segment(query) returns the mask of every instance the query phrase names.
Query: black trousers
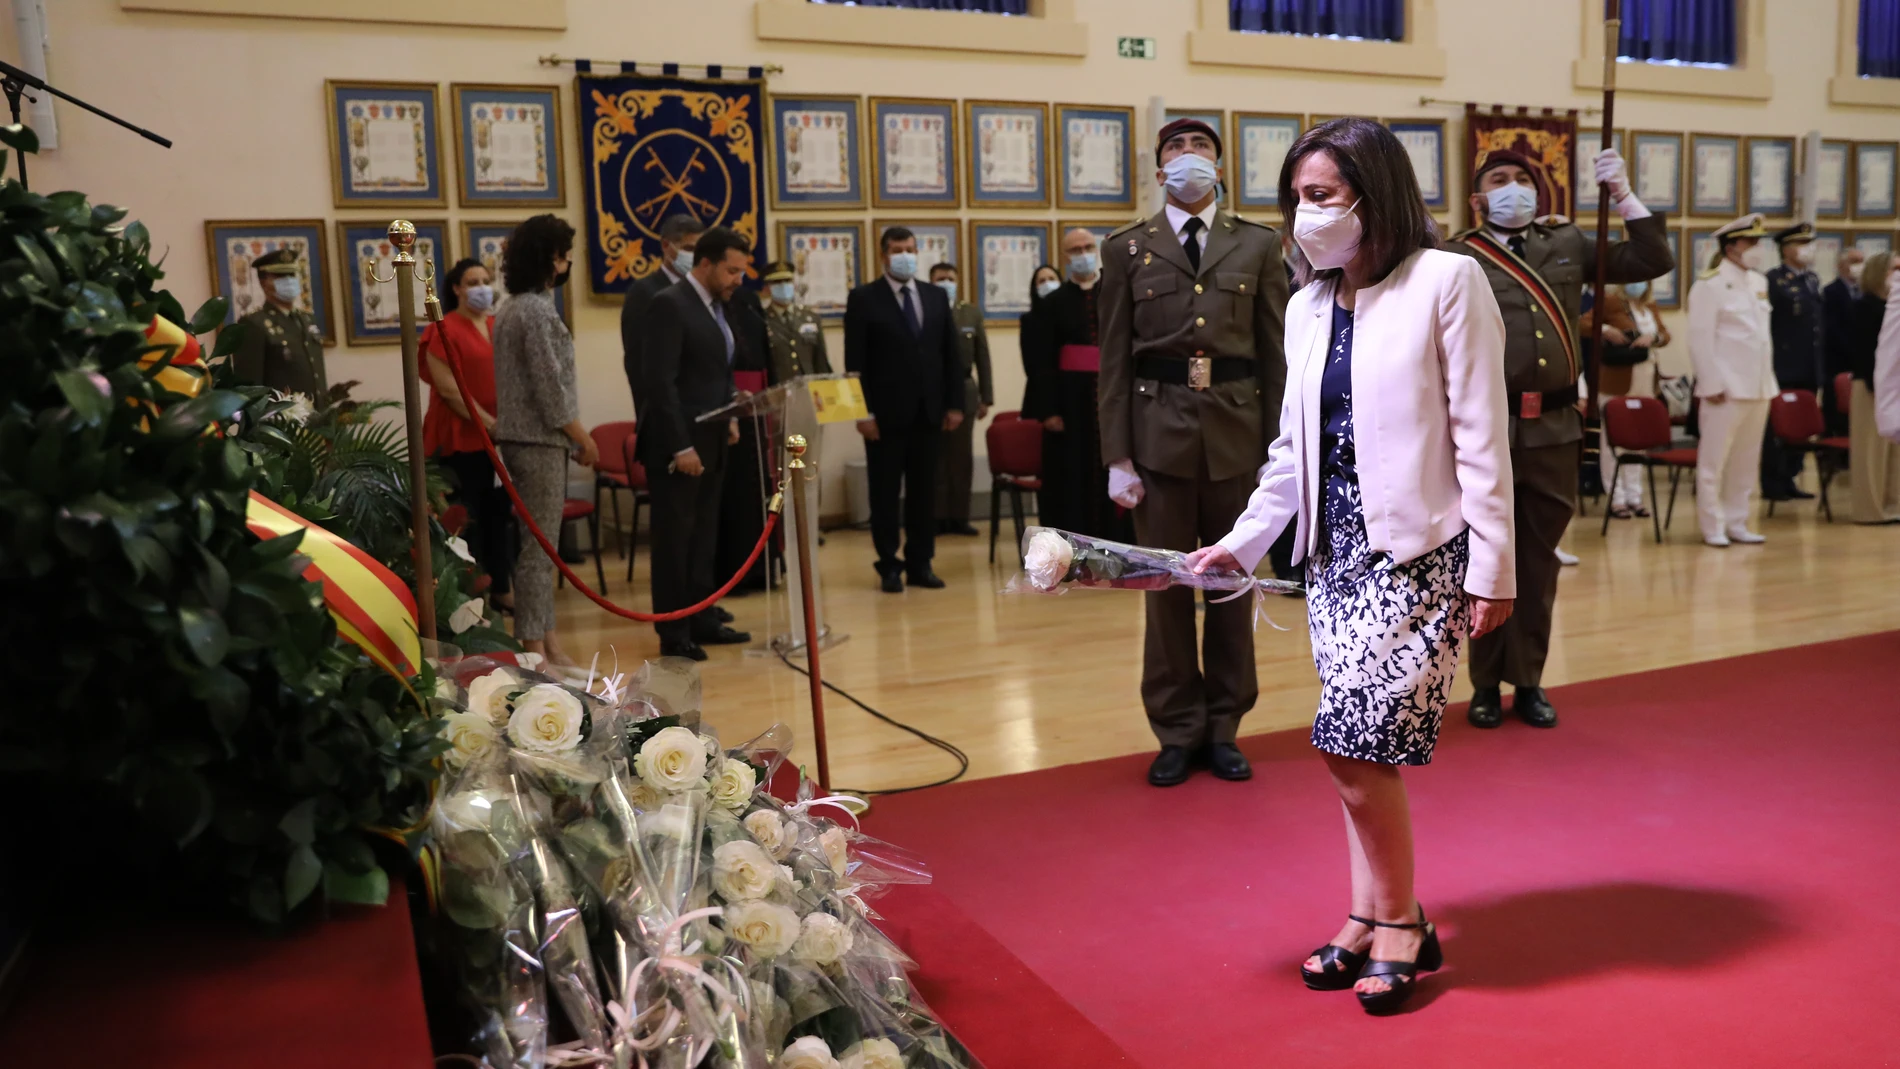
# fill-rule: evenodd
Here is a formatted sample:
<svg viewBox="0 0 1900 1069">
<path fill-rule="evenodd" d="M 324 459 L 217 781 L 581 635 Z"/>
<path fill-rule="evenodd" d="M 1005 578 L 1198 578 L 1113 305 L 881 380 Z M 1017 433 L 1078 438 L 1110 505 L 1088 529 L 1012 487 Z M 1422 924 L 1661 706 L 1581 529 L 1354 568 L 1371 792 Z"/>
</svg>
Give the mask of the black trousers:
<svg viewBox="0 0 1900 1069">
<path fill-rule="evenodd" d="M 1775 434 L 1771 424 L 1764 432 L 1764 442 L 1760 463 L 1760 487 L 1763 498 L 1769 500 L 1787 500 L 1792 498 L 1797 488 L 1795 480 L 1804 467 L 1805 454 L 1787 448 Z"/>
<path fill-rule="evenodd" d="M 518 540 L 512 509 L 506 491 L 495 484 L 494 468 L 485 450 L 446 454 L 435 459 L 452 475 L 454 484 L 448 496 L 449 503 L 462 505 L 467 511 L 469 522 L 462 532 L 479 569 L 490 577 L 489 595 L 508 594 Z"/>
<path fill-rule="evenodd" d="M 705 470 L 698 476 L 666 471 L 666 460 L 647 463 L 649 492 L 651 497 L 651 541 L 652 608 L 655 613 L 672 612 L 698 603 L 711 594 L 728 577 L 715 574 L 719 521 L 728 452 L 725 423 L 716 420 L 714 426 L 696 426 L 692 438 Z M 717 630 L 719 623 L 709 607 L 690 618 L 654 625 L 662 640 L 681 641 Z"/>
<path fill-rule="evenodd" d="M 716 580 L 721 584 L 742 567 L 756 545 L 765 523 L 765 500 L 760 463 L 761 441 L 751 418 L 741 418 L 740 440 L 729 449 L 726 462 L 715 565 Z M 762 589 L 765 585 L 766 555 L 762 555 L 735 590 Z"/>
<path fill-rule="evenodd" d="M 880 437 L 865 443 L 869 484 L 873 541 L 878 557 L 876 567 L 881 575 L 903 568 L 915 573 L 929 567 L 934 555 L 936 527 L 936 480 L 942 434 L 940 424 L 929 422 L 921 408 L 907 424 L 880 421 Z M 904 537 L 900 558 L 900 526 Z M 900 492 L 902 517 L 900 524 Z"/>
</svg>

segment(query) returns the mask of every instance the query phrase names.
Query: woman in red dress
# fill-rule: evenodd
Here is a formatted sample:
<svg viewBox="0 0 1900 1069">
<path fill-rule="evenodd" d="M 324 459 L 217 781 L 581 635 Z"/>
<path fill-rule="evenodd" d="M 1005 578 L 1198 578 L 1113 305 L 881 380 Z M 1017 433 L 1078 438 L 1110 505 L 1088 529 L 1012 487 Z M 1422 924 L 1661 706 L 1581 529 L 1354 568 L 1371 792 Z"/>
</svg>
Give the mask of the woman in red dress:
<svg viewBox="0 0 1900 1069">
<path fill-rule="evenodd" d="M 420 341 L 427 380 L 433 387 L 425 417 L 424 440 L 429 453 L 449 471 L 455 484 L 448 499 L 466 508 L 470 523 L 463 531 L 478 567 L 490 577 L 489 597 L 504 607 L 512 607 L 509 578 L 512 570 L 513 518 L 506 492 L 500 487 L 474 421 L 492 431 L 495 423 L 496 395 L 492 341 L 493 311 L 496 296 L 488 269 L 477 259 L 460 260 L 446 275 L 442 295 L 444 319 L 426 330 Z M 454 358 L 470 393 L 465 396 L 457 386 L 448 362 Z"/>
</svg>

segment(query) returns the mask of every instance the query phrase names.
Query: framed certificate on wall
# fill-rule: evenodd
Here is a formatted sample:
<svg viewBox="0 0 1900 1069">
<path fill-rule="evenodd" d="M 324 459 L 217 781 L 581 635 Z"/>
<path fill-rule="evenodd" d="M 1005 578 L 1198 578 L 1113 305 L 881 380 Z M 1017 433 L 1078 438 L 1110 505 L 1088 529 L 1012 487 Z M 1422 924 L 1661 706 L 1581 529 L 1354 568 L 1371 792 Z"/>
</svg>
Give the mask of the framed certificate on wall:
<svg viewBox="0 0 1900 1069">
<path fill-rule="evenodd" d="M 463 220 L 461 224 L 462 256 L 479 260 L 488 271 L 497 297 L 497 305 L 508 295 L 502 271 L 502 260 L 508 241 L 517 224 L 478 222 Z M 564 321 L 571 329 L 573 325 L 571 283 L 556 288 L 555 300 Z M 446 276 L 437 282 L 437 291 L 440 295 L 447 287 Z"/>
<path fill-rule="evenodd" d="M 1682 256 L 1682 231 L 1671 227 L 1664 235 L 1675 260 L 1675 266 L 1666 275 L 1650 280 L 1651 295 L 1658 306 L 1665 309 L 1674 309 L 1680 307 L 1681 300 Z"/>
<path fill-rule="evenodd" d="M 986 322 L 1012 323 L 1030 309 L 1031 285 L 1036 269 L 1045 264 L 1052 264 L 1052 244 L 1049 223 L 991 222 L 972 221 L 970 225 L 971 289 L 967 298 L 981 309 Z"/>
<path fill-rule="evenodd" d="M 954 219 L 913 220 L 901 219 L 882 219 L 873 221 L 869 239 L 871 248 L 875 249 L 883 233 L 892 226 L 900 226 L 912 231 L 917 241 L 920 279 L 928 282 L 928 273 L 933 266 L 940 263 L 948 263 L 961 269 L 962 223 Z"/>
<path fill-rule="evenodd" d="M 349 345 L 370 345 L 394 343 L 400 339 L 398 292 L 393 277 L 394 246 L 388 241 L 388 222 L 361 222 L 341 221 L 337 224 L 345 306 L 344 325 Z M 418 270 L 427 262 L 439 286 L 451 263 L 446 242 L 447 223 L 440 220 L 414 220 L 416 235 L 414 249 Z M 419 283 L 414 288 L 415 311 L 419 321 L 425 321 L 425 287 Z"/>
<path fill-rule="evenodd" d="M 1839 258 L 1846 245 L 1845 235 L 1840 231 L 1824 231 L 1816 230 L 1812 241 L 1813 259 L 1812 268 L 1825 285 L 1838 277 Z"/>
<path fill-rule="evenodd" d="M 451 95 L 455 116 L 455 155 L 458 165 L 458 201 L 462 207 L 565 207 L 558 87 L 452 84 Z"/>
<path fill-rule="evenodd" d="M 1236 158 L 1236 180 L 1235 203 L 1238 208 L 1278 208 L 1280 172 L 1288 152 L 1305 128 L 1302 117 L 1294 114 L 1235 112 L 1233 118 L 1233 132 L 1227 148 Z"/>
<path fill-rule="evenodd" d="M 827 318 L 843 317 L 850 291 L 858 285 L 866 268 L 876 260 L 865 246 L 864 225 L 859 222 L 832 222 L 788 223 L 782 221 L 777 224 L 781 258 L 793 265 L 797 300 Z"/>
<path fill-rule="evenodd" d="M 1126 107 L 1055 105 L 1056 124 L 1057 206 L 1063 209 L 1133 210 L 1135 203 L 1133 168 L 1134 109 Z"/>
<path fill-rule="evenodd" d="M 1602 147 L 1602 132 L 1600 128 L 1579 128 L 1573 157 L 1574 171 L 1572 192 L 1573 216 L 1588 219 L 1597 206 L 1600 193 L 1595 174 L 1595 157 Z M 1627 167 L 1635 167 L 1628 157 L 1626 131 L 1614 131 L 1612 135 L 1612 147 L 1625 158 Z"/>
<path fill-rule="evenodd" d="M 1692 179 L 1691 210 L 1692 214 L 1727 216 L 1739 215 L 1740 139 L 1732 135 L 1691 134 Z"/>
<path fill-rule="evenodd" d="M 872 160 L 872 202 L 875 207 L 957 208 L 960 204 L 959 183 L 957 105 L 955 101 L 872 97 L 868 103 L 874 148 Z"/>
<path fill-rule="evenodd" d="M 287 247 L 296 253 L 302 287 L 297 306 L 313 316 L 327 346 L 337 343 L 328 285 L 331 278 L 324 221 L 315 219 L 253 221 L 209 221 L 205 224 L 212 293 L 229 299 L 226 324 L 263 307 L 264 294 L 252 264 L 261 256 Z"/>
<path fill-rule="evenodd" d="M 970 206 L 1000 208 L 1047 208 L 1051 201 L 1048 173 L 1048 105 L 984 101 L 964 101 L 964 129 Z"/>
<path fill-rule="evenodd" d="M 1640 201 L 1654 212 L 1680 213 L 1682 209 L 1683 159 L 1684 138 L 1681 133 L 1635 131 L 1629 134 L 1631 149 L 1630 167 L 1633 191 Z"/>
<path fill-rule="evenodd" d="M 1854 147 L 1854 188 L 1856 192 L 1853 213 L 1856 219 L 1895 219 L 1896 171 L 1896 142 L 1883 142 L 1855 142 Z"/>
<path fill-rule="evenodd" d="M 1220 196 L 1220 203 L 1231 208 L 1234 204 L 1233 147 L 1229 136 L 1226 111 L 1219 109 L 1188 108 L 1167 108 L 1164 117 L 1167 122 L 1183 118 L 1197 119 L 1219 133 L 1224 142 L 1222 156 L 1219 166 L 1223 190 Z M 1143 152 L 1136 157 L 1144 161 L 1141 170 L 1150 162 L 1159 167 L 1158 160 L 1150 160 Z M 1137 175 L 1137 184 L 1141 185 L 1149 180 L 1146 175 Z M 1137 211 L 1141 205 L 1138 196 Z"/>
<path fill-rule="evenodd" d="M 1847 141 L 1824 140 L 1812 165 L 1817 172 L 1815 215 L 1822 218 L 1845 218 L 1849 212 L 1852 183 L 1852 143 Z"/>
<path fill-rule="evenodd" d="M 338 208 L 445 206 L 437 85 L 424 83 L 332 81 L 325 82 L 334 202 Z"/>
<path fill-rule="evenodd" d="M 771 208 L 777 209 L 796 208 L 862 208 L 866 203 L 862 173 L 861 99 L 855 96 L 774 96 L 769 99 L 773 173 Z"/>
<path fill-rule="evenodd" d="M 1886 231 L 1860 231 L 1852 233 L 1853 247 L 1869 257 L 1884 252 L 1891 252 L 1893 248 L 1893 233 Z"/>
<path fill-rule="evenodd" d="M 1795 210 L 1796 141 L 1791 137 L 1748 137 L 1743 140 L 1744 183 L 1747 193 L 1746 211 L 1772 216 L 1792 216 Z"/>
<path fill-rule="evenodd" d="M 1387 127 L 1401 143 L 1411 161 L 1424 201 L 1428 208 L 1439 210 L 1448 207 L 1446 160 L 1446 122 L 1441 119 L 1395 119 L 1384 122 Z"/>
<path fill-rule="evenodd" d="M 1688 255 L 1687 272 L 1685 276 L 1693 287 L 1693 280 L 1710 270 L 1719 249 L 1719 243 L 1714 235 L 1714 227 L 1690 227 L 1685 230 Z"/>
</svg>

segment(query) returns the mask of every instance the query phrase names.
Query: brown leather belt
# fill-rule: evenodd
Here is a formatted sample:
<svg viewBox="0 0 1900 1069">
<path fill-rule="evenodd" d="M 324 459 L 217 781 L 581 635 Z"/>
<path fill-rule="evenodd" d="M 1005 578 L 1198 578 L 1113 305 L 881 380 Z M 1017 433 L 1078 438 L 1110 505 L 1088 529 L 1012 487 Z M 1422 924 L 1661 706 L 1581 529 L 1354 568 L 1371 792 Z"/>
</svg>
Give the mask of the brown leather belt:
<svg viewBox="0 0 1900 1069">
<path fill-rule="evenodd" d="M 1256 363 L 1252 358 L 1218 356 L 1183 359 L 1158 357 L 1142 357 L 1137 359 L 1135 366 L 1135 377 L 1167 384 L 1183 385 L 1200 391 L 1214 384 L 1254 378 L 1257 374 Z"/>
</svg>

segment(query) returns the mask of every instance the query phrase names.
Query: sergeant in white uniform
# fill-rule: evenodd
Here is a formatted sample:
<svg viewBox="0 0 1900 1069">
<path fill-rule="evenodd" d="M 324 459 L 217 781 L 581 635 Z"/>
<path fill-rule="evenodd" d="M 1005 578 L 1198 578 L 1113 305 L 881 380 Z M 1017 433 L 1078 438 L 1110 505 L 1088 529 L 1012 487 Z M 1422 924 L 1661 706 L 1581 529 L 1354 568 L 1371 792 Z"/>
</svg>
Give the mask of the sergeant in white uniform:
<svg viewBox="0 0 1900 1069">
<path fill-rule="evenodd" d="M 1724 225 L 1715 232 L 1721 248 L 1688 294 L 1689 345 L 1699 406 L 1700 437 L 1697 472 L 1697 505 L 1703 541 L 1712 546 L 1766 541 L 1748 525 L 1770 403 L 1778 388 L 1773 362 L 1770 308 L 1759 243 L 1767 235 L 1761 214 L 1751 214 Z"/>
</svg>

